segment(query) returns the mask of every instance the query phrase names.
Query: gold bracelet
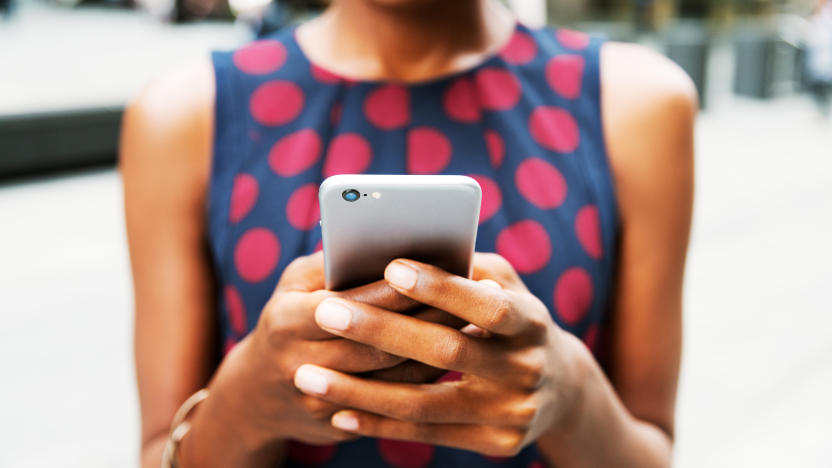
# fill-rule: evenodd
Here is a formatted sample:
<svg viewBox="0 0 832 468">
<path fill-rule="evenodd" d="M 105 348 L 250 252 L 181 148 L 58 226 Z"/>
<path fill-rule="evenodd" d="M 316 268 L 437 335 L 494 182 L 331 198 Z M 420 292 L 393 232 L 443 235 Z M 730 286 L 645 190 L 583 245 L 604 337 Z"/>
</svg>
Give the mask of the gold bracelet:
<svg viewBox="0 0 832 468">
<path fill-rule="evenodd" d="M 163 452 L 161 468 L 181 468 L 178 459 L 178 455 L 180 443 L 191 427 L 190 421 L 187 418 L 194 408 L 208 396 L 209 392 L 207 389 L 203 388 L 192 395 L 182 404 L 175 414 L 171 424 L 170 433 Z"/>
</svg>

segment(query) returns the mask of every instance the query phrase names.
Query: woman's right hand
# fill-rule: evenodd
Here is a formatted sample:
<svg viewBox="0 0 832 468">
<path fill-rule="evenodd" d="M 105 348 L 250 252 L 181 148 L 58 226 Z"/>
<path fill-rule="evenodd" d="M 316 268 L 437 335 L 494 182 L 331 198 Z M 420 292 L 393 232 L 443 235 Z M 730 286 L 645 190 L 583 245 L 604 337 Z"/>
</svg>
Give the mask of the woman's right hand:
<svg viewBox="0 0 832 468">
<path fill-rule="evenodd" d="M 226 356 L 209 385 L 210 395 L 195 411 L 191 419 L 192 428 L 180 446 L 180 458 L 184 467 L 235 466 L 273 466 L 282 456 L 283 441 L 289 438 L 312 444 L 335 443 L 356 437 L 331 427 L 330 417 L 341 408 L 299 392 L 293 382 L 295 371 L 301 364 L 312 363 L 350 373 L 359 373 L 390 368 L 405 360 L 371 347 L 334 336 L 320 329 L 315 322 L 314 313 L 318 304 L 327 297 L 340 296 L 394 310 L 407 311 L 418 304 L 394 291 L 384 280 L 340 293 L 323 290 L 323 256 L 319 253 L 296 259 L 284 271 L 273 295 L 264 308 L 256 328 Z"/>
</svg>

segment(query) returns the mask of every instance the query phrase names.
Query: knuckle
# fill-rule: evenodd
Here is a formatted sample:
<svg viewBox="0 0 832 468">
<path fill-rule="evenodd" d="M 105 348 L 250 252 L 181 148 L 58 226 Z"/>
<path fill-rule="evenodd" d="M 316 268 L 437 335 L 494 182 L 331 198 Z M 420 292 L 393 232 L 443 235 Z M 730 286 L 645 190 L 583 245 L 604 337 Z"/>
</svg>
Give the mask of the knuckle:
<svg viewBox="0 0 832 468">
<path fill-rule="evenodd" d="M 334 414 L 337 409 L 334 405 L 330 403 L 310 395 L 304 395 L 301 399 L 301 404 L 308 415 L 314 419 L 319 420 L 325 420 L 330 418 Z"/>
<path fill-rule="evenodd" d="M 468 351 L 466 337 L 461 333 L 455 332 L 449 334 L 438 347 L 438 358 L 440 367 L 447 369 L 454 369 L 458 367 L 460 363 L 464 362 Z"/>
<path fill-rule="evenodd" d="M 344 359 L 349 359 L 352 355 L 355 360 L 355 366 L 363 371 L 369 371 L 388 368 L 400 363 L 404 359 L 370 346 L 361 344 L 346 342 L 352 345 L 347 348 L 348 352 L 332 357 L 334 362 L 324 366 L 329 367 L 336 367 L 340 364 L 344 364 Z"/>
<path fill-rule="evenodd" d="M 533 388 L 538 387 L 544 378 L 546 369 L 545 362 L 545 353 L 542 349 L 536 348 L 528 352 L 525 359 L 520 363 L 521 373 L 523 376 L 525 386 Z"/>
<path fill-rule="evenodd" d="M 512 302 L 507 294 L 502 291 L 495 291 L 490 300 L 488 305 L 490 312 L 485 324 L 488 329 L 498 329 L 504 326 L 510 319 L 512 314 L 513 308 Z"/>
<path fill-rule="evenodd" d="M 431 424 L 412 424 L 409 431 L 413 440 L 431 444 L 437 442 L 436 432 Z"/>
<path fill-rule="evenodd" d="M 538 407 L 531 402 L 529 398 L 523 398 L 521 402 L 514 406 L 510 420 L 511 419 L 518 427 L 525 428 L 530 428 L 538 416 Z"/>
<path fill-rule="evenodd" d="M 418 402 L 412 402 L 408 404 L 403 406 L 401 410 L 400 419 L 416 422 L 424 421 L 427 415 L 427 411 L 426 407 Z"/>
<path fill-rule="evenodd" d="M 494 455 L 512 457 L 518 454 L 522 450 L 525 437 L 525 432 L 520 430 L 512 429 L 503 429 L 496 432 L 494 438 L 494 446 L 497 453 Z"/>
<path fill-rule="evenodd" d="M 284 270 L 283 276 L 290 276 L 295 273 L 299 271 L 304 269 L 308 264 L 311 256 L 307 255 L 302 255 L 293 259 L 287 266 Z"/>
<path fill-rule="evenodd" d="M 285 322 L 282 318 L 285 299 L 281 297 L 275 297 L 268 302 L 264 308 L 261 317 L 262 327 L 266 334 L 269 345 L 274 347 L 278 347 L 285 342 L 285 337 L 286 331 Z"/>
</svg>

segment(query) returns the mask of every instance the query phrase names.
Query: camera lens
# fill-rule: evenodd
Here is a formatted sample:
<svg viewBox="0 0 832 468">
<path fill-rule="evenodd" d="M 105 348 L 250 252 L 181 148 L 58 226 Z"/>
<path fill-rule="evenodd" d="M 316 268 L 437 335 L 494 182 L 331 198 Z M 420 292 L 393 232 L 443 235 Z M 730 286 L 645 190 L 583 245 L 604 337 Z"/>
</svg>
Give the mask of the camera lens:
<svg viewBox="0 0 832 468">
<path fill-rule="evenodd" d="M 347 189 L 349 190 L 345 190 L 342 194 L 343 199 L 349 202 L 353 202 L 357 201 L 360 197 L 360 192 L 354 189 Z"/>
</svg>

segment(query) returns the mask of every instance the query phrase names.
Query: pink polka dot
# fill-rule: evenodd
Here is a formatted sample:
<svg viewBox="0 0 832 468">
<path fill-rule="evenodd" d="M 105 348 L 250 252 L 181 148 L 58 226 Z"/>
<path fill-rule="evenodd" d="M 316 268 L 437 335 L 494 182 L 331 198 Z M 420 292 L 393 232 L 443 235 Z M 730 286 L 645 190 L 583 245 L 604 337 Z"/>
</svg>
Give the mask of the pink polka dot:
<svg viewBox="0 0 832 468">
<path fill-rule="evenodd" d="M 310 71 L 312 76 L 318 81 L 325 84 L 336 84 L 340 82 L 341 78 L 337 75 L 329 71 L 314 64 L 310 64 Z"/>
<path fill-rule="evenodd" d="M 232 337 L 227 337 L 223 347 L 223 354 L 224 356 L 229 354 L 238 343 L 238 341 Z"/>
<path fill-rule="evenodd" d="M 484 134 L 489 155 L 492 165 L 494 168 L 500 167 L 503 161 L 505 153 L 505 146 L 502 138 L 496 130 L 486 130 Z"/>
<path fill-rule="evenodd" d="M 554 292 L 554 302 L 557 313 L 566 324 L 571 325 L 575 325 L 585 317 L 591 306 L 593 297 L 593 288 L 591 276 L 583 269 L 578 267 L 574 267 L 566 270 L 557 281 Z"/>
<path fill-rule="evenodd" d="M 396 468 L 421 468 L 425 467 L 430 463 L 435 451 L 435 447 L 431 445 L 422 443 L 392 440 L 388 439 L 379 439 L 377 444 L 382 458 L 389 464 Z"/>
<path fill-rule="evenodd" d="M 482 199 L 479 219 L 479 223 L 483 223 L 492 217 L 499 211 L 502 201 L 502 195 L 498 184 L 492 179 L 484 175 L 472 174 L 468 175 L 478 182 L 482 191 Z"/>
<path fill-rule="evenodd" d="M 470 78 L 466 77 L 460 77 L 451 83 L 447 88 L 443 96 L 443 106 L 446 112 L 451 119 L 461 122 L 475 122 L 480 119 L 480 110 L 477 102 L 475 90 Z"/>
<path fill-rule="evenodd" d="M 582 341 L 586 345 L 589 350 L 593 352 L 597 349 L 599 336 L 599 326 L 596 324 L 592 324 L 585 333 Z"/>
<path fill-rule="evenodd" d="M 596 260 L 602 258 L 603 254 L 603 247 L 601 235 L 600 220 L 598 208 L 594 205 L 588 205 L 581 208 L 576 215 L 575 224 L 575 231 L 579 242 L 589 256 Z"/>
<path fill-rule="evenodd" d="M 256 178 L 249 174 L 242 173 L 235 176 L 232 188 L 230 202 L 229 218 L 230 222 L 235 223 L 241 220 L 248 214 L 255 204 L 259 193 L 259 185 Z"/>
<path fill-rule="evenodd" d="M 389 130 L 402 127 L 408 123 L 410 119 L 410 107 L 408 90 L 404 87 L 399 85 L 384 85 L 372 91 L 367 97 L 364 103 L 364 111 L 369 122 L 379 128 L 385 130 Z"/>
<path fill-rule="evenodd" d="M 533 60 L 537 53 L 537 45 L 534 39 L 527 33 L 520 31 L 515 31 L 510 40 L 502 50 L 500 54 L 505 61 L 515 65 L 523 65 Z"/>
<path fill-rule="evenodd" d="M 268 161 L 272 170 L 279 175 L 285 177 L 293 176 L 301 173 L 313 166 L 319 159 L 322 148 L 321 140 L 315 131 L 311 129 L 301 129 L 284 137 L 275 144 L 269 152 Z"/>
<path fill-rule="evenodd" d="M 429 127 L 415 127 L 407 133 L 407 169 L 410 174 L 435 174 L 441 172 L 449 163 L 451 158 L 452 150 L 451 144 L 447 137 L 437 130 Z"/>
<path fill-rule="evenodd" d="M 448 371 L 439 378 L 435 383 L 451 382 L 458 381 L 462 379 L 463 374 L 458 371 Z"/>
<path fill-rule="evenodd" d="M 238 291 L 233 285 L 226 285 L 224 292 L 225 304 L 230 325 L 233 332 L 239 336 L 245 335 L 247 328 L 246 314 L 243 300 Z"/>
<path fill-rule="evenodd" d="M 312 183 L 301 186 L 289 197 L 286 207 L 287 218 L 290 224 L 295 228 L 301 230 L 308 230 L 315 226 L 320 216 L 319 212 L 318 189 L 317 184 Z"/>
<path fill-rule="evenodd" d="M 537 460 L 536 460 L 529 465 L 529 468 L 545 468 L 545 467 L 541 461 Z"/>
<path fill-rule="evenodd" d="M 245 281 L 253 283 L 264 280 L 274 269 L 279 259 L 280 247 L 277 237 L 269 230 L 265 228 L 252 228 L 242 235 L 234 250 L 234 261 L 238 273 Z"/>
<path fill-rule="evenodd" d="M 336 445 L 313 445 L 294 440 L 289 440 L 287 444 L 287 456 L 296 463 L 308 466 L 318 466 L 323 464 L 330 460 L 335 454 L 337 448 Z"/>
<path fill-rule="evenodd" d="M 316 244 L 314 250 L 314 252 L 317 252 L 323 250 L 322 240 L 319 240 Z"/>
<path fill-rule="evenodd" d="M 585 62 L 584 58 L 578 55 L 559 55 L 554 57 L 547 63 L 545 71 L 546 78 L 551 88 L 563 97 L 567 99 L 577 99 L 581 93 L 582 84 Z"/>
<path fill-rule="evenodd" d="M 563 47 L 574 50 L 581 50 L 586 48 L 589 44 L 590 40 L 590 36 L 585 33 L 573 30 L 565 29 L 558 29 L 556 33 L 556 37 L 558 41 Z"/>
<path fill-rule="evenodd" d="M 545 148 L 556 152 L 567 153 L 574 151 L 578 147 L 580 138 L 578 124 L 568 111 L 557 107 L 545 106 L 540 106 L 533 111 L 530 117 L 529 124 L 530 132 L 535 141 Z"/>
<path fill-rule="evenodd" d="M 496 248 L 497 252 L 508 260 L 520 274 L 529 274 L 537 272 L 547 264 L 551 255 L 551 245 L 549 237 L 544 227 L 534 220 L 523 220 L 515 223 L 503 229 L 497 237 Z"/>
<path fill-rule="evenodd" d="M 567 187 L 566 180 L 554 166 L 541 158 L 532 157 L 526 159 L 519 165 L 515 174 L 515 183 L 520 193 L 531 203 L 540 209 L 550 209 L 559 207 L 565 200 L 567 193 Z"/>
<path fill-rule="evenodd" d="M 519 100 L 521 95 L 521 89 L 520 84 L 516 77 L 509 71 L 501 68 L 486 68 L 479 71 L 475 76 L 475 85 L 478 95 L 479 101 L 483 108 L 494 111 L 506 110 L 515 106 Z"/>
<path fill-rule="evenodd" d="M 268 74 L 277 70 L 286 62 L 287 54 L 285 47 L 280 42 L 273 40 L 259 40 L 251 43 L 237 50 L 233 55 L 232 60 L 236 67 L 245 73 L 256 75 Z"/>
<path fill-rule="evenodd" d="M 371 147 L 365 138 L 356 133 L 344 133 L 334 138 L 330 144 L 327 154 L 323 169 L 323 175 L 326 177 L 339 174 L 351 174 L 362 173 L 369 167 L 372 157 L 372 152 Z"/>
<path fill-rule="evenodd" d="M 280 125 L 294 120 L 300 113 L 304 104 L 304 96 L 301 88 L 292 82 L 284 81 L 270 81 L 259 86 L 252 94 L 250 101 L 250 111 L 255 120 L 262 125 Z"/>
</svg>

